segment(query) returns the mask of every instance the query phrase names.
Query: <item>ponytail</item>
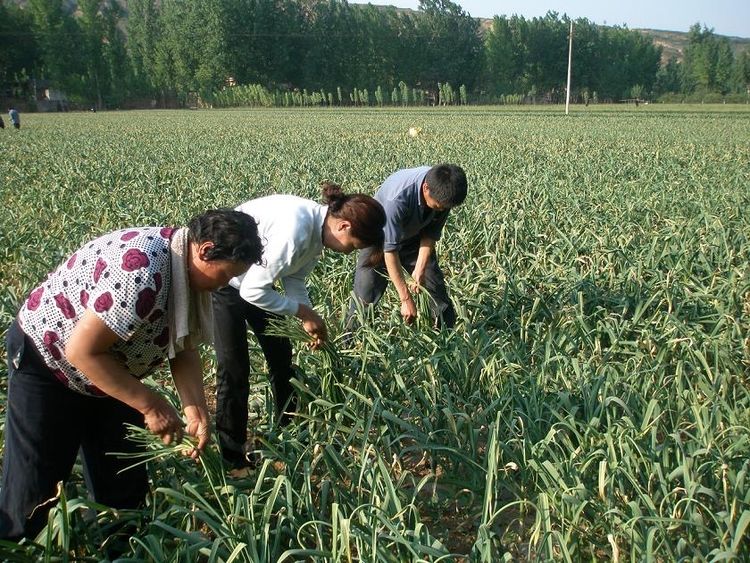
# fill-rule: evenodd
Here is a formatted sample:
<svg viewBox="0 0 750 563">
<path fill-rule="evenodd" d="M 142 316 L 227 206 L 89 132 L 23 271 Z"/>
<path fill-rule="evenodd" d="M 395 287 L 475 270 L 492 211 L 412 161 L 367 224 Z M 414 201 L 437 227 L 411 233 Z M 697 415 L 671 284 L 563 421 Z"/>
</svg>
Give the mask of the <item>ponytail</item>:
<svg viewBox="0 0 750 563">
<path fill-rule="evenodd" d="M 338 201 L 340 201 L 346 197 L 340 185 L 334 182 L 329 181 L 325 181 L 320 183 L 322 194 L 323 202 L 329 206 L 334 205 Z"/>
<path fill-rule="evenodd" d="M 384 238 L 383 228 L 386 222 L 385 212 L 381 204 L 370 196 L 363 194 L 345 194 L 342 190 L 341 186 L 333 182 L 327 181 L 320 183 L 324 201 L 328 206 L 328 213 L 335 218 L 346 220 L 351 224 L 351 235 L 358 239 L 368 247 L 372 247 L 373 253 L 382 258 L 382 250 Z"/>
</svg>

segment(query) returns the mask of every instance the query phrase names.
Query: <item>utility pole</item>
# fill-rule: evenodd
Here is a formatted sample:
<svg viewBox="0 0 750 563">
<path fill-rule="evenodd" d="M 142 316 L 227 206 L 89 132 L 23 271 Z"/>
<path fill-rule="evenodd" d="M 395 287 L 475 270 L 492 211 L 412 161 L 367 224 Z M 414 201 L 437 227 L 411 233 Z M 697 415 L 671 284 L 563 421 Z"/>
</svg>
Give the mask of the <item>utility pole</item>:
<svg viewBox="0 0 750 563">
<path fill-rule="evenodd" d="M 569 42 L 569 50 L 568 67 L 567 78 L 566 99 L 566 103 L 565 112 L 567 116 L 569 112 L 569 106 L 571 86 L 572 53 L 573 29 L 573 23 L 572 19 L 570 23 Z"/>
</svg>

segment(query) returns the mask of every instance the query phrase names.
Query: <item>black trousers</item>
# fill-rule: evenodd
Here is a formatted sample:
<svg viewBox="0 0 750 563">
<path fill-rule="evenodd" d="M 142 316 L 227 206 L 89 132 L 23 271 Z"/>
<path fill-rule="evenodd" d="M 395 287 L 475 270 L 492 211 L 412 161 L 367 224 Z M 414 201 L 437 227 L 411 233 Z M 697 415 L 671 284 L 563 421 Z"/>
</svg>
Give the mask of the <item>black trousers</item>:
<svg viewBox="0 0 750 563">
<path fill-rule="evenodd" d="M 289 339 L 265 334 L 269 321 L 279 317 L 247 302 L 241 298 L 237 289 L 227 286 L 212 293 L 214 324 L 214 345 L 217 357 L 217 391 L 216 428 L 223 457 L 232 465 L 241 466 L 245 464 L 243 446 L 247 439 L 249 382 L 250 365 L 247 338 L 248 324 L 258 340 L 268 366 L 277 414 L 282 425 L 292 420 L 290 414 L 296 410 L 296 397 L 290 382 L 294 372 L 292 364 L 292 346 Z"/>
<path fill-rule="evenodd" d="M 5 444 L 0 502 L 0 538 L 16 541 L 23 537 L 34 538 L 46 524 L 48 511 L 52 507 L 58 482 L 68 480 L 80 447 L 82 453 L 85 482 L 95 501 L 114 508 L 138 508 L 147 493 L 148 481 L 144 465 L 125 470 L 133 461 L 109 453 L 134 453 L 140 451 L 137 445 L 126 438 L 126 424 L 144 427 L 144 418 L 138 411 L 113 398 L 90 397 L 68 389 L 51 373 L 31 341 L 14 321 L 6 337 L 9 380 L 4 439 Z"/>
<path fill-rule="evenodd" d="M 434 251 L 430 257 L 424 273 L 423 287 L 432 298 L 429 303 L 430 309 L 437 327 L 451 328 L 455 325 L 456 317 L 454 306 L 448 295 L 444 275 L 438 264 Z M 367 265 L 371 253 L 371 249 L 364 249 L 359 252 L 354 281 L 354 288 L 355 297 L 364 305 L 375 305 L 382 297 L 390 280 L 384 262 L 374 266 Z M 399 257 L 402 265 L 409 273 L 413 272 L 418 257 L 420 238 L 416 237 L 404 243 L 399 251 Z M 354 318 L 356 307 L 356 302 L 352 301 L 347 314 L 346 325 L 349 331 L 356 328 Z"/>
</svg>

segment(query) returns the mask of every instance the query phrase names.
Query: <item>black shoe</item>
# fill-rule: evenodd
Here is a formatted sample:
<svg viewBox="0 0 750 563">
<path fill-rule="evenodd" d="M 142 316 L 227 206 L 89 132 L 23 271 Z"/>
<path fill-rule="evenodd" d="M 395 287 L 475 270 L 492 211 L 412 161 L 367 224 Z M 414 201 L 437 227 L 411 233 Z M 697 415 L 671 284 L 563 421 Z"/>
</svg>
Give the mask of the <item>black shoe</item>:
<svg viewBox="0 0 750 563">
<path fill-rule="evenodd" d="M 257 463 L 254 463 L 247 454 L 238 452 L 227 455 L 229 452 L 224 452 L 222 460 L 225 466 L 229 471 L 248 468 L 252 469 L 256 467 Z"/>
</svg>

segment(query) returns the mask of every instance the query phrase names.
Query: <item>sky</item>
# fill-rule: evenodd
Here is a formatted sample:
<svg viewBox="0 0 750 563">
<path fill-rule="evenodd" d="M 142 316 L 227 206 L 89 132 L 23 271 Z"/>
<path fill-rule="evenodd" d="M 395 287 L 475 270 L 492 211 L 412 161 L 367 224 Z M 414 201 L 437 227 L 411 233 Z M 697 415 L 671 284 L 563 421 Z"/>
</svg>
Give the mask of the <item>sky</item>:
<svg viewBox="0 0 750 563">
<path fill-rule="evenodd" d="M 746 38 L 750 38 L 750 0 L 580 0 L 563 2 L 550 0 L 453 0 L 472 16 L 490 18 L 496 15 L 518 15 L 529 19 L 543 16 L 549 11 L 558 12 L 560 16 L 567 14 L 571 19 L 586 18 L 594 23 L 604 25 L 625 25 L 629 28 L 645 28 L 687 32 L 695 22 L 713 29 L 716 34 Z M 350 4 L 375 4 L 392 5 L 396 7 L 418 9 L 419 0 L 349 0 Z"/>
</svg>

